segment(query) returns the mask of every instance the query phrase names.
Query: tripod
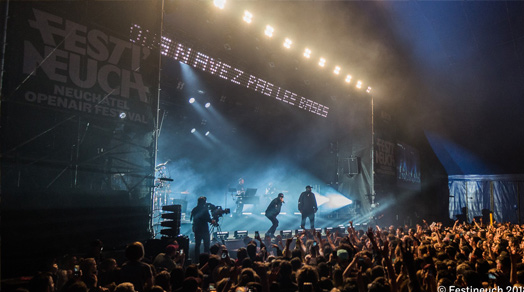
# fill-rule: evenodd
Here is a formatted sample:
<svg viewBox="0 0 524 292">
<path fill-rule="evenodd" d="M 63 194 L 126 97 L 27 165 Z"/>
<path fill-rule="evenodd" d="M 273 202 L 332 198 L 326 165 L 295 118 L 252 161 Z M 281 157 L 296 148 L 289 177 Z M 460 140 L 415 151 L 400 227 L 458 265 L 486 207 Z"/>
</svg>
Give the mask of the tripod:
<svg viewBox="0 0 524 292">
<path fill-rule="evenodd" d="M 218 218 L 215 219 L 216 223 L 217 224 L 212 224 L 210 228 L 210 234 L 212 234 L 213 235 L 216 228 L 216 240 L 225 245 L 225 237 L 226 237 L 222 232 L 221 228 L 218 222 Z"/>
</svg>

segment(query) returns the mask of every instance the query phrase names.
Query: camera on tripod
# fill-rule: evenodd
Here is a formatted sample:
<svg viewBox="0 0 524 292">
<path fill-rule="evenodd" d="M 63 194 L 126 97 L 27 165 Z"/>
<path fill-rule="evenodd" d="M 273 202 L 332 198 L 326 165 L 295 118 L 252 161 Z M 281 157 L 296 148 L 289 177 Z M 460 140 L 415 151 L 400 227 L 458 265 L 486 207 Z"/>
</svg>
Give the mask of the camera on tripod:
<svg viewBox="0 0 524 292">
<path fill-rule="evenodd" d="M 216 206 L 210 203 L 207 203 L 207 206 L 211 214 L 212 219 L 215 220 L 217 226 L 218 224 L 219 218 L 223 216 L 224 214 L 228 214 L 230 213 L 230 209 L 228 208 L 224 209 L 220 206 Z"/>
</svg>

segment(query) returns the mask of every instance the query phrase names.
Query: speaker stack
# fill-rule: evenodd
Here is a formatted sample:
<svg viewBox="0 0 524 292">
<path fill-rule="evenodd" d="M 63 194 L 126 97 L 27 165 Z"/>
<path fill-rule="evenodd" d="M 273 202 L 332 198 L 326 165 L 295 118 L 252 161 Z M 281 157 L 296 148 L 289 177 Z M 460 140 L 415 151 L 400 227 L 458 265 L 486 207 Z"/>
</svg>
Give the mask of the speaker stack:
<svg viewBox="0 0 524 292">
<path fill-rule="evenodd" d="M 165 220 L 161 222 L 161 226 L 165 228 L 160 231 L 161 234 L 172 238 L 177 237 L 180 233 L 181 214 L 181 210 L 182 206 L 180 205 L 167 205 L 162 207 L 162 210 L 165 212 L 160 216 Z"/>
</svg>

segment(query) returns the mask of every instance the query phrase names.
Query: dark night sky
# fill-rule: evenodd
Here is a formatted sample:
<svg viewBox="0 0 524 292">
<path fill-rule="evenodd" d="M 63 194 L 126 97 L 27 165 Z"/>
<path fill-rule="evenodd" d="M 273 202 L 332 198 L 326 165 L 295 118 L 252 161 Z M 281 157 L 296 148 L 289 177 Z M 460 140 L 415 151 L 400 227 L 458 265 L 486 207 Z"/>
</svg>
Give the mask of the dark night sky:
<svg viewBox="0 0 524 292">
<path fill-rule="evenodd" d="M 524 27 L 523 22 L 524 4 L 519 1 L 484 1 L 476 2 L 448 1 L 424 2 L 410 1 L 408 2 L 387 2 L 382 5 L 388 13 L 389 20 L 398 41 L 403 43 L 413 65 L 414 72 L 419 76 L 416 80 L 422 85 L 419 101 L 422 125 L 427 134 L 438 135 L 443 139 L 431 139 L 434 149 L 446 148 L 448 156 L 438 152 L 439 156 L 451 158 L 442 161 L 449 174 L 506 173 L 521 173 L 523 157 L 520 153 L 524 135 L 522 127 L 523 119 L 521 114 L 524 104 L 522 97 L 524 82 Z"/>
</svg>

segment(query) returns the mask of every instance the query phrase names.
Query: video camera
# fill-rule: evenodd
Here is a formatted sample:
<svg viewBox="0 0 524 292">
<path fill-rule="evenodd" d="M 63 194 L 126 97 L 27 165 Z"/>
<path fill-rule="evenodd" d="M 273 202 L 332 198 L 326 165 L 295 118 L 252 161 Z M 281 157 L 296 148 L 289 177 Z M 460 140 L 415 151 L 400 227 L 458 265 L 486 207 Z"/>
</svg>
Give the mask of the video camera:
<svg viewBox="0 0 524 292">
<path fill-rule="evenodd" d="M 228 208 L 224 209 L 220 206 L 216 206 L 210 203 L 207 203 L 207 206 L 211 214 L 212 219 L 215 220 L 218 225 L 219 218 L 223 216 L 224 214 L 228 214 L 230 213 L 230 209 Z"/>
</svg>

